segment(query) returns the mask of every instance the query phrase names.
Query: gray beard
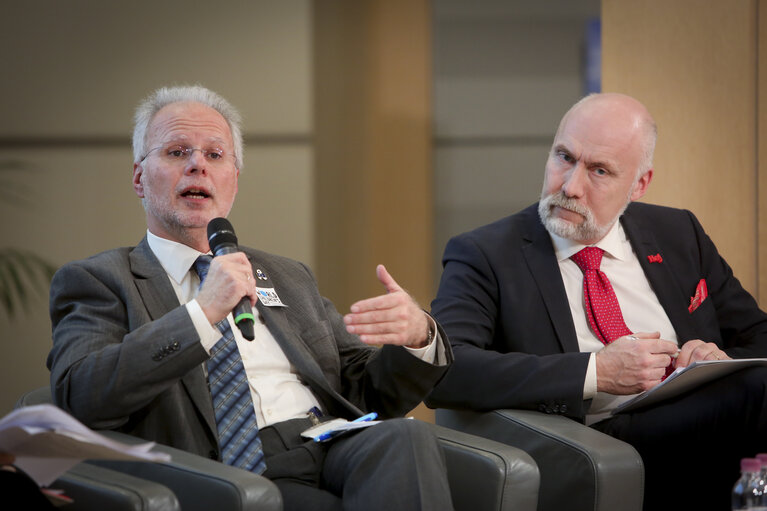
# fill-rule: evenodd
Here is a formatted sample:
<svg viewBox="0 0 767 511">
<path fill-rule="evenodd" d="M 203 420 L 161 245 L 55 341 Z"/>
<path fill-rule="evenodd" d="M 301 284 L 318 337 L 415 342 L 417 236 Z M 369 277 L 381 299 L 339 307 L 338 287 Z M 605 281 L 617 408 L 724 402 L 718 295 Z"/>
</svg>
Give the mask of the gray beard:
<svg viewBox="0 0 767 511">
<path fill-rule="evenodd" d="M 566 197 L 561 191 L 547 196 L 542 196 L 538 206 L 539 217 L 548 232 L 563 238 L 582 243 L 592 240 L 601 240 L 607 233 L 618 218 L 622 215 L 629 203 L 629 200 L 613 219 L 605 225 L 599 225 L 590 210 L 580 204 L 574 199 Z M 585 221 L 577 225 L 554 216 L 551 211 L 555 205 L 575 212 L 583 216 Z"/>
</svg>

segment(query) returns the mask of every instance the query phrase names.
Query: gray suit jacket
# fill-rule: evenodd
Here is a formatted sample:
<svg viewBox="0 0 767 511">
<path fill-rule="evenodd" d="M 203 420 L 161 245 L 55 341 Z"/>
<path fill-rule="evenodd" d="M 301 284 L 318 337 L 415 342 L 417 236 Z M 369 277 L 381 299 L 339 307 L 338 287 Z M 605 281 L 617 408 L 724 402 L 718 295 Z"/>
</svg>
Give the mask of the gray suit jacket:
<svg viewBox="0 0 767 511">
<path fill-rule="evenodd" d="M 48 358 L 54 402 L 93 429 L 114 429 L 213 458 L 220 458 L 213 409 L 202 365 L 208 358 L 185 307 L 179 304 L 167 275 L 144 239 L 137 247 L 115 249 L 63 266 L 55 275 L 51 285 L 50 311 L 53 329 L 53 347 Z M 258 312 L 305 384 L 309 386 L 329 415 L 350 418 L 374 410 L 383 418 L 401 416 L 418 404 L 443 375 L 447 367 L 427 364 L 398 347 L 372 348 L 346 332 L 341 316 L 327 299 L 321 298 L 311 271 L 300 262 L 242 247 L 254 266 L 267 274 L 286 307 L 265 307 L 258 303 Z M 453 361 L 449 346 L 445 343 L 449 361 Z"/>
</svg>

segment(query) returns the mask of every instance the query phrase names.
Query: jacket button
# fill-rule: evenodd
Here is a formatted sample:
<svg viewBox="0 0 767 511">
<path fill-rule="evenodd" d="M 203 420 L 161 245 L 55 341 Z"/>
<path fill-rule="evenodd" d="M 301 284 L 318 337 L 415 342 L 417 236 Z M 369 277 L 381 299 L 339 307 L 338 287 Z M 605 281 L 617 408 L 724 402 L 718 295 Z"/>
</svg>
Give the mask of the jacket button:
<svg viewBox="0 0 767 511">
<path fill-rule="evenodd" d="M 565 414 L 567 412 L 568 408 L 566 404 L 562 404 L 560 407 L 560 413 Z"/>
<path fill-rule="evenodd" d="M 180 345 L 178 341 L 174 341 L 172 344 L 172 348 L 175 350 L 179 349 L 180 347 Z"/>
<path fill-rule="evenodd" d="M 215 460 L 219 459 L 218 458 L 218 454 L 217 451 L 213 450 L 211 450 L 208 455 L 210 459 Z"/>
<path fill-rule="evenodd" d="M 538 411 L 544 413 L 545 413 L 547 408 L 546 407 L 544 404 L 540 404 L 538 407 Z"/>
</svg>

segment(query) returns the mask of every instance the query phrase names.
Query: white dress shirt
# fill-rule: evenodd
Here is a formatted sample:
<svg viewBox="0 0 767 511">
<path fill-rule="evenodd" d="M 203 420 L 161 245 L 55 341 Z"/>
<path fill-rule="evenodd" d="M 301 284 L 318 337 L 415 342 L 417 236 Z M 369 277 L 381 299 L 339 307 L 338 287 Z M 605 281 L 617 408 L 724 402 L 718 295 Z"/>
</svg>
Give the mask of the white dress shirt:
<svg viewBox="0 0 767 511">
<path fill-rule="evenodd" d="M 662 339 L 678 342 L 673 326 L 649 283 L 621 224 L 617 221 L 604 238 L 594 245 L 604 250 L 600 270 L 606 274 L 614 290 L 627 327 L 633 332 L 652 332 L 659 331 Z M 589 326 L 585 309 L 583 293 L 583 272 L 570 257 L 587 246 L 550 233 L 562 276 L 578 340 L 580 351 L 595 353 L 604 347 Z M 588 425 L 607 417 L 612 409 L 634 396 L 619 396 L 597 391 L 596 358 L 592 353 L 584 384 L 584 399 L 593 399 L 585 421 Z"/>
<path fill-rule="evenodd" d="M 320 404 L 309 387 L 301 383 L 295 370 L 266 326 L 261 321 L 254 321 L 255 338 L 252 342 L 244 339 L 238 327 L 232 328 L 248 379 L 258 425 L 262 428 L 289 419 L 306 417 L 309 410 L 314 407 L 320 408 Z M 210 324 L 195 298 L 198 292 L 200 281 L 192 265 L 201 253 L 190 247 L 157 236 L 147 231 L 148 244 L 167 274 L 180 303 L 185 305 L 201 340 L 203 346 L 208 353 L 221 337 L 221 333 L 215 326 Z M 444 349 L 439 342 L 433 342 L 428 346 L 418 349 L 407 348 L 411 353 L 427 362 L 446 364 Z M 231 312 L 227 317 L 231 327 L 234 323 Z M 260 315 L 254 307 L 253 313 L 256 318 Z"/>
</svg>

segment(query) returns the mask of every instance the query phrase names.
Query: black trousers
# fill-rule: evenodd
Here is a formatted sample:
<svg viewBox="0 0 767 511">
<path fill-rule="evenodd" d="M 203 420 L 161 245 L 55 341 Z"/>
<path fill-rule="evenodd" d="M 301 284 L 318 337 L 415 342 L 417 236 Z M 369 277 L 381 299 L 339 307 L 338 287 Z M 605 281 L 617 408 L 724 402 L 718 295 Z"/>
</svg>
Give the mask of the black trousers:
<svg viewBox="0 0 767 511">
<path fill-rule="evenodd" d="M 56 509 L 55 507 L 42 492 L 36 483 L 25 473 L 20 470 L 11 471 L 4 469 L 0 469 L 0 491 L 3 501 L 0 507 L 4 510 L 48 510 L 52 511 Z"/>
<path fill-rule="evenodd" d="M 428 425 L 420 421 L 408 419 L 390 419 L 368 428 L 347 433 L 324 443 L 318 443 L 300 437 L 300 432 L 311 426 L 308 420 L 299 419 L 284 422 L 262 429 L 261 434 L 267 466 L 266 476 L 279 487 L 283 497 L 285 511 L 310 509 L 315 510 L 451 510 L 452 506 L 443 453 L 436 437 Z"/>
<path fill-rule="evenodd" d="M 731 490 L 740 473 L 739 463 L 741 458 L 767 452 L 767 368 L 755 367 L 742 370 L 708 383 L 693 391 L 651 407 L 629 413 L 622 413 L 597 423 L 592 427 L 635 446 L 645 464 L 645 490 L 644 509 L 649 511 L 693 509 L 729 511 Z"/>
</svg>

